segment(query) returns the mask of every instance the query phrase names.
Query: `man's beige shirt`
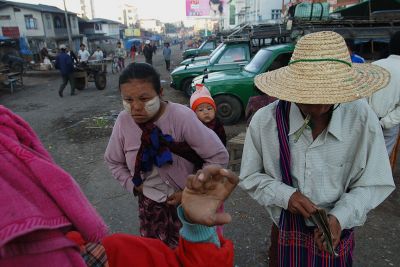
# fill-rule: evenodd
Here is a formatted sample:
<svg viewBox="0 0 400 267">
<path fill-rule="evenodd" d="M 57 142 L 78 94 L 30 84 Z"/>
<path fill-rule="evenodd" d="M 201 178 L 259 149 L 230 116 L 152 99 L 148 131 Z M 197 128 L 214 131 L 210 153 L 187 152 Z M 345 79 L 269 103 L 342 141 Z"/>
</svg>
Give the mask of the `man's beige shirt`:
<svg viewBox="0 0 400 267">
<path fill-rule="evenodd" d="M 381 203 L 395 188 L 381 128 L 376 116 L 365 100 L 359 100 L 349 103 L 341 104 L 333 113 L 331 120 L 327 128 L 313 141 L 310 127 L 306 129 L 296 143 L 294 134 L 303 124 L 304 120 L 299 109 L 295 104 L 291 105 L 289 120 L 289 139 L 291 155 L 291 171 L 294 187 L 288 186 L 282 182 L 279 161 L 279 147 L 278 134 L 275 117 L 277 101 L 259 110 L 252 119 L 246 135 L 242 160 L 239 185 L 245 190 L 257 201 L 267 209 L 277 226 L 282 208 L 287 209 L 289 198 L 297 190 L 306 196 L 318 206 L 324 208 L 338 219 L 343 230 L 361 225 L 365 222 L 367 213 Z"/>
</svg>

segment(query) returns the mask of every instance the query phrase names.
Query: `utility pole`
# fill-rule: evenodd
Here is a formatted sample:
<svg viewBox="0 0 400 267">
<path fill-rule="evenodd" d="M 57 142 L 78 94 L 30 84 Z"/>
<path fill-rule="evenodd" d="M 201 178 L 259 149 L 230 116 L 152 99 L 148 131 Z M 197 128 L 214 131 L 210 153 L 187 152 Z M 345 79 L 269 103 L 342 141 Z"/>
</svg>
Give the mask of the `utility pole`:
<svg viewBox="0 0 400 267">
<path fill-rule="evenodd" d="M 91 10 L 92 15 L 92 19 L 96 18 L 95 17 L 94 2 L 94 0 L 90 0 Z"/>
<path fill-rule="evenodd" d="M 70 25 L 70 21 L 69 21 L 67 12 L 65 0 L 63 0 L 64 6 L 64 11 L 67 29 L 68 38 L 69 44 L 69 49 L 73 49 L 72 42 L 71 32 Z"/>
</svg>

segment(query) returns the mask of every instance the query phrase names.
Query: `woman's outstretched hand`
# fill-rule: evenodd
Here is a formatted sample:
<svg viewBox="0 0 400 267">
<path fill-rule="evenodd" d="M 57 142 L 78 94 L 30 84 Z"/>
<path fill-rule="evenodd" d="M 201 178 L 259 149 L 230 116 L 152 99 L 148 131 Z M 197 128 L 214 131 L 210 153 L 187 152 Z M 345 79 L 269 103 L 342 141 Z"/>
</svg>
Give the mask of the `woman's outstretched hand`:
<svg viewBox="0 0 400 267">
<path fill-rule="evenodd" d="M 217 213 L 216 211 L 220 206 L 229 196 L 239 182 L 239 177 L 232 172 L 216 165 L 210 165 L 198 171 L 196 175 L 190 175 L 188 179 L 182 195 L 182 205 L 186 219 L 190 222 L 196 224 L 200 224 L 210 226 L 226 224 L 231 221 L 231 216 L 227 213 Z"/>
</svg>

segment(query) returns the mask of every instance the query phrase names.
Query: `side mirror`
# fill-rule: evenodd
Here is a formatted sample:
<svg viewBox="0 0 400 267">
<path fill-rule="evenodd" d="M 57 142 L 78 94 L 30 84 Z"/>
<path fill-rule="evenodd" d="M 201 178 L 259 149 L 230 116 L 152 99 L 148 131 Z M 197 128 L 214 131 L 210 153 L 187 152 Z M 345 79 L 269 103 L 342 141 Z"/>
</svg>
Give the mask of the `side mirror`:
<svg viewBox="0 0 400 267">
<path fill-rule="evenodd" d="M 204 74 L 206 75 L 203 75 L 202 82 L 203 85 L 204 83 L 206 78 L 207 79 L 208 78 L 208 74 Z"/>
</svg>

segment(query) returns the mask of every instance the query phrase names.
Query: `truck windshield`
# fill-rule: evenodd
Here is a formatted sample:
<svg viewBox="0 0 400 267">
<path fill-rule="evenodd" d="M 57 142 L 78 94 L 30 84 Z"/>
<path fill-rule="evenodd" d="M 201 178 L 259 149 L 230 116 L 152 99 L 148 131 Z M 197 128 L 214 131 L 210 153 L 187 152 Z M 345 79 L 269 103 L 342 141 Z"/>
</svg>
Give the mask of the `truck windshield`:
<svg viewBox="0 0 400 267">
<path fill-rule="evenodd" d="M 262 50 L 259 50 L 250 62 L 245 66 L 244 70 L 245 70 L 252 73 L 256 73 L 260 72 L 262 67 L 265 63 L 271 57 L 273 53 L 271 51 L 264 49 L 260 49 Z"/>
<path fill-rule="evenodd" d="M 220 56 L 224 51 L 226 46 L 226 44 L 222 44 L 222 46 L 220 46 L 218 50 L 215 54 L 211 56 L 210 61 L 211 64 L 214 64 Z"/>
<path fill-rule="evenodd" d="M 220 49 L 225 45 L 222 43 L 220 44 L 214 49 L 210 55 L 210 58 L 215 54 L 217 53 L 219 49 Z"/>
<path fill-rule="evenodd" d="M 207 43 L 207 39 L 206 41 L 203 41 L 198 48 L 198 49 L 202 49 L 205 45 Z"/>
</svg>

